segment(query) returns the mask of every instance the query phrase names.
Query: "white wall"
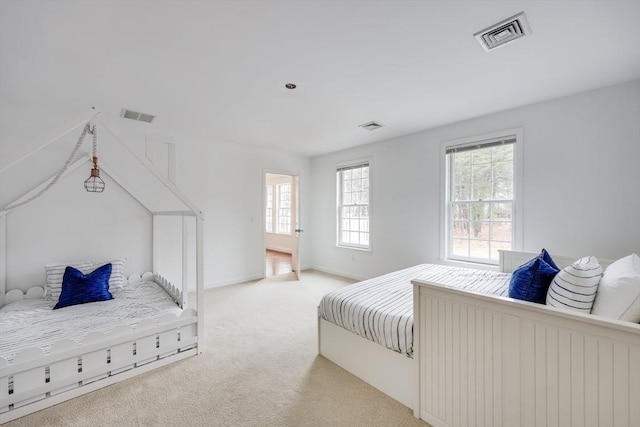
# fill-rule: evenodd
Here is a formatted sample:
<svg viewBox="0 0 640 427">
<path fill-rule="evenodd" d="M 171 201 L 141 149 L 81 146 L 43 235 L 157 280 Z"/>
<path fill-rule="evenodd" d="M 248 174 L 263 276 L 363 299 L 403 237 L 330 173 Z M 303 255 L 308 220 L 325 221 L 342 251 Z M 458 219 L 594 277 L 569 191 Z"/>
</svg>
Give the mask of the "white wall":
<svg viewBox="0 0 640 427">
<path fill-rule="evenodd" d="M 33 286 L 45 285 L 45 263 L 69 263 L 85 260 L 103 261 L 126 257 L 125 274 L 139 273 L 151 270 L 151 214 L 102 171 L 101 175 L 107 184 L 104 193 L 86 193 L 82 183 L 90 175 L 90 165 L 87 161 L 86 166 L 80 167 L 65 177 L 48 192 L 31 203 L 9 213 L 6 218 L 6 261 L 7 289 L 27 289 Z"/>
<path fill-rule="evenodd" d="M 264 173 L 266 170 L 300 173 L 300 220 L 304 227 L 309 209 L 310 161 L 307 157 L 242 145 L 212 141 L 199 141 L 186 137 L 175 136 L 177 147 L 177 186 L 204 212 L 204 278 L 206 287 L 240 282 L 262 277 L 264 273 L 264 203 L 263 199 Z M 81 167 L 66 177 L 40 199 L 9 214 L 7 218 L 6 290 L 44 284 L 44 263 L 68 263 L 79 260 L 124 257 L 128 259 L 125 269 L 126 274 L 152 270 L 152 218 L 150 213 L 103 172 L 107 187 L 103 194 L 88 194 L 82 185 L 90 171 L 88 162 L 86 167 Z M 114 120 L 108 124 L 138 155 L 145 156 L 144 132 L 130 132 Z M 309 264 L 308 232 L 300 239 L 302 265 Z M 32 167 L 35 174 L 39 172 L 38 163 L 29 161 L 19 167 Z M 159 254 L 162 262 L 167 253 L 179 253 L 179 247 Z M 178 280 L 178 275 L 170 279 Z"/>
<path fill-rule="evenodd" d="M 205 286 L 217 286 L 259 278 L 264 276 L 264 175 L 265 171 L 274 171 L 298 173 L 300 177 L 300 222 L 303 229 L 309 225 L 310 199 L 310 158 L 279 151 L 222 142 L 189 140 L 177 137 L 178 163 L 177 184 L 204 212 L 204 236 Z M 304 233 L 300 240 L 301 266 L 310 265 L 310 251 L 311 233 Z"/>
<path fill-rule="evenodd" d="M 624 84 L 523 107 L 449 125 L 399 138 L 313 158 L 312 163 L 312 179 L 311 230 L 314 237 L 313 265 L 317 268 L 358 278 L 369 277 L 439 257 L 440 239 L 440 144 L 445 141 L 518 127 L 524 128 L 524 221 L 523 250 L 538 251 L 543 247 L 559 255 L 592 255 L 612 259 L 640 251 L 640 101 L 640 80 Z M 371 231 L 372 251 L 368 252 L 337 248 L 335 244 L 336 210 L 335 168 L 337 164 L 365 157 L 371 157 L 372 215 Z"/>
<path fill-rule="evenodd" d="M 313 158 L 254 147 L 216 141 L 200 141 L 176 135 L 178 167 L 177 186 L 205 212 L 204 237 L 205 285 L 214 286 L 253 279 L 263 276 L 264 231 L 263 178 L 265 171 L 299 172 L 300 178 L 301 253 L 302 267 L 311 266 L 356 277 L 368 277 L 439 257 L 440 213 L 440 142 L 515 127 L 524 127 L 525 158 L 524 167 L 524 250 L 537 251 L 544 247 L 557 254 L 576 255 L 592 254 L 604 258 L 617 258 L 640 249 L 640 81 L 625 84 L 498 113 L 391 140 Z M 126 274 L 151 269 L 151 215 L 116 184 L 100 195 L 86 193 L 81 184 L 90 169 L 81 167 L 39 200 L 12 213 L 7 217 L 7 290 L 44 283 L 44 263 L 127 256 Z M 365 252 L 335 247 L 335 165 L 368 156 L 372 161 L 372 252 Z M 39 165 L 30 165 L 36 173 Z"/>
</svg>

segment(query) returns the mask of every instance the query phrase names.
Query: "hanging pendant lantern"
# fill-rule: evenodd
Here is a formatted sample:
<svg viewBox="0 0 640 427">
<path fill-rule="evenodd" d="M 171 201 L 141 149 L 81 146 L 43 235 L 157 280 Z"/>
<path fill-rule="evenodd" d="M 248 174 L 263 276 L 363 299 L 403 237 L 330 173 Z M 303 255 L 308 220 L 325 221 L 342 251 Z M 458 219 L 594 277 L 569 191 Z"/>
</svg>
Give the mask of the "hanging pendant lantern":
<svg viewBox="0 0 640 427">
<path fill-rule="evenodd" d="M 104 191 L 105 185 L 104 181 L 100 178 L 99 173 L 97 151 L 97 130 L 95 124 L 89 130 L 93 137 L 93 153 L 92 160 L 94 165 L 91 170 L 91 174 L 89 178 L 84 181 L 84 186 L 87 192 L 100 193 Z"/>
<path fill-rule="evenodd" d="M 94 167 L 91 170 L 91 174 L 89 178 L 84 181 L 84 186 L 87 192 L 96 192 L 100 193 L 104 191 L 105 185 L 104 181 L 100 178 L 99 174 L 99 170 L 97 165 L 98 159 L 95 155 L 93 158 Z"/>
</svg>

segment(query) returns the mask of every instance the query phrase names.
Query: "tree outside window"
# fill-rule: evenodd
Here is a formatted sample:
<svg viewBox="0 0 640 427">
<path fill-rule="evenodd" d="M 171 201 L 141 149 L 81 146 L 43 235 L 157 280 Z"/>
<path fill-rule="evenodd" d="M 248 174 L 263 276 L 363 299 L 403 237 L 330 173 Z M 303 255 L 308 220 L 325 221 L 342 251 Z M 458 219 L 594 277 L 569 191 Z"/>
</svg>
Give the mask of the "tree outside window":
<svg viewBox="0 0 640 427">
<path fill-rule="evenodd" d="M 446 152 L 449 170 L 448 207 L 448 258 L 480 262 L 497 263 L 500 250 L 512 250 L 514 238 L 513 228 L 514 210 L 514 160 L 515 138 L 508 139 L 458 148 L 454 147 L 448 148 Z"/>
</svg>

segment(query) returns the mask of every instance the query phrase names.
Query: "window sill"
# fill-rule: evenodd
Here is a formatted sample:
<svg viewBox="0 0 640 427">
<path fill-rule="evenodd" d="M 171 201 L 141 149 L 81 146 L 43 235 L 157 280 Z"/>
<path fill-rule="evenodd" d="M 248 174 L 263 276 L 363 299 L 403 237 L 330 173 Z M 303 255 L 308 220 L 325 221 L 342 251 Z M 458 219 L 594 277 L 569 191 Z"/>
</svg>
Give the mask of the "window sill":
<svg viewBox="0 0 640 427">
<path fill-rule="evenodd" d="M 336 245 L 336 248 L 356 251 L 363 252 L 371 253 L 373 249 L 369 248 L 365 248 L 349 246 L 339 245 L 340 244 Z"/>
<path fill-rule="evenodd" d="M 433 263 L 452 266 L 455 267 L 460 267 L 476 269 L 494 271 L 499 271 L 499 267 L 498 265 L 479 263 L 473 262 L 447 259 L 441 260 L 433 261 Z"/>
</svg>

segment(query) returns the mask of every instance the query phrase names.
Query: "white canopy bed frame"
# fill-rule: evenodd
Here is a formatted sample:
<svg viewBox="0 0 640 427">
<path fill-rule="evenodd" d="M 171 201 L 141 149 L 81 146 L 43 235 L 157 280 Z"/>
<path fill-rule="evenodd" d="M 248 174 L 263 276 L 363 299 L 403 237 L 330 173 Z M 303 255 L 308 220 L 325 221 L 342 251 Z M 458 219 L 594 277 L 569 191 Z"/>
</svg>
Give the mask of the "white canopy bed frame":
<svg viewBox="0 0 640 427">
<path fill-rule="evenodd" d="M 318 324 L 319 353 L 413 410 L 415 416 L 426 421 L 435 427 L 474 426 L 598 425 L 632 426 L 640 424 L 640 329 L 640 325 L 574 312 L 562 311 L 551 307 L 498 296 L 478 294 L 420 280 L 413 280 L 414 316 L 413 359 L 350 332 L 319 317 Z M 502 251 L 498 270 L 509 273 L 538 254 Z M 558 267 L 563 268 L 579 258 L 552 256 Z M 604 270 L 610 262 L 600 261 Z"/>
<path fill-rule="evenodd" d="M 102 146 L 101 169 L 152 214 L 152 241 L 150 245 L 153 252 L 153 273 L 133 274 L 127 279 L 130 284 L 143 280 L 154 281 L 163 288 L 183 310 L 180 316 L 167 314 L 158 321 L 141 321 L 134 329 L 125 324 L 110 331 L 91 333 L 79 344 L 69 340 L 60 340 L 46 354 L 39 348 L 24 349 L 10 362 L 0 357 L 0 424 L 160 367 L 201 353 L 203 349 L 203 308 L 204 304 L 203 267 L 203 214 L 175 185 L 170 179 L 159 173 L 151 162 L 135 153 L 125 144 L 93 113 L 68 131 L 73 130 L 90 120 L 95 120 L 112 135 L 115 143 Z M 163 272 L 163 260 L 157 254 L 160 249 L 157 241 L 164 231 L 163 218 L 181 218 L 182 257 L 180 282 L 173 284 L 159 273 Z M 0 307 L 18 300 L 43 297 L 43 288 L 37 286 L 24 291 L 19 289 L 7 290 L 6 275 L 6 217 L 14 212 L 1 212 L 0 217 Z M 50 178 L 10 203 L 15 204 L 32 197 L 48 184 Z M 87 155 L 76 159 L 70 166 L 66 174 L 81 166 L 88 166 L 93 160 Z M 188 301 L 189 274 L 193 274 L 194 269 L 195 275 L 196 302 Z M 28 155 L 2 169 L 0 174 L 55 141 L 58 137 L 49 141 Z M 109 158 L 120 166 L 117 172 L 109 168 Z"/>
</svg>

